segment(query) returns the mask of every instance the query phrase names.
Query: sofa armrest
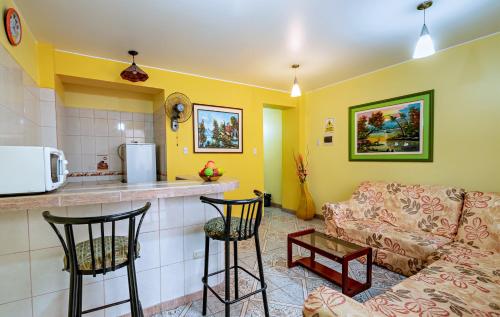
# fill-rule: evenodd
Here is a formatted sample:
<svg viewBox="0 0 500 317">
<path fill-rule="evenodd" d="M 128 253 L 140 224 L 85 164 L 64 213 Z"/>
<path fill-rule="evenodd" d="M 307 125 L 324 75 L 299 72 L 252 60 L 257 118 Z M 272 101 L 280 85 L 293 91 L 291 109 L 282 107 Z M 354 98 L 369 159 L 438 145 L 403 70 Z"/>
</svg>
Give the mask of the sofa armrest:
<svg viewBox="0 0 500 317">
<path fill-rule="evenodd" d="M 372 316 L 372 312 L 362 304 L 353 299 L 325 286 L 321 286 L 311 292 L 304 303 L 303 312 L 304 317 L 351 317 Z"/>
<path fill-rule="evenodd" d="M 355 220 L 352 210 L 350 208 L 350 201 L 343 201 L 345 202 L 333 203 L 326 203 L 322 206 L 322 210 L 326 225 L 327 233 L 337 237 L 339 224 L 345 221 L 350 220 Z"/>
</svg>

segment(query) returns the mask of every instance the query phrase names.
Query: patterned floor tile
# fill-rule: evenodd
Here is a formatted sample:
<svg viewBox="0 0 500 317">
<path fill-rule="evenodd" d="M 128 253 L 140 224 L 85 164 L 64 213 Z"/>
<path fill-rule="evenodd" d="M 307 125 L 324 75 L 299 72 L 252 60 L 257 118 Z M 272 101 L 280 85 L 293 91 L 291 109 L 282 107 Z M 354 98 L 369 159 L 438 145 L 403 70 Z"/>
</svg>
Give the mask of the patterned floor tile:
<svg viewBox="0 0 500 317">
<path fill-rule="evenodd" d="M 268 286 L 267 291 L 270 312 L 270 316 L 283 317 L 302 316 L 302 305 L 307 294 L 319 286 L 324 285 L 340 291 L 340 287 L 327 281 L 313 273 L 300 267 L 295 267 L 290 270 L 287 266 L 287 250 L 286 246 L 287 234 L 291 232 L 313 228 L 320 231 L 324 231 L 325 223 L 317 218 L 310 221 L 303 221 L 298 219 L 293 215 L 276 208 L 266 208 L 259 234 L 261 245 L 265 279 Z M 363 302 L 385 291 L 389 288 L 403 280 L 405 277 L 375 265 L 372 271 L 372 288 L 353 297 L 356 301 Z M 230 315 L 240 317 L 259 317 L 264 315 L 262 295 L 258 293 L 237 304 L 232 305 Z M 238 242 L 238 255 L 239 265 L 244 267 L 254 274 L 258 275 L 257 260 L 254 239 Z M 202 306 L 202 301 L 198 300 L 188 304 L 150 317 L 171 317 L 201 316 Z M 255 290 L 260 287 L 259 283 L 247 274 L 240 271 L 239 278 L 239 284 L 240 296 Z M 225 307 L 215 296 L 209 293 L 207 317 L 223 317 Z M 366 266 L 358 261 L 351 261 L 349 265 L 349 276 L 363 282 L 366 275 Z M 342 266 L 338 263 L 318 255 L 315 260 L 335 270 L 340 271 Z M 295 259 L 301 256 L 308 256 L 310 251 L 294 246 L 293 253 Z M 233 285 L 234 275 L 232 272 L 231 277 L 231 285 Z M 223 295 L 222 287 L 218 294 Z M 234 297 L 234 289 L 232 288 L 231 293 Z"/>
<path fill-rule="evenodd" d="M 267 305 L 269 305 L 269 312 L 270 316 L 277 317 L 302 317 L 302 308 L 298 306 L 293 306 L 285 305 L 271 302 Z M 258 300 L 250 300 L 247 307 L 246 311 L 244 315 L 246 317 L 264 317 L 265 315 L 264 313 L 263 302 Z"/>
<path fill-rule="evenodd" d="M 183 305 L 171 310 L 164 311 L 158 314 L 153 315 L 152 317 L 178 317 L 186 310 L 189 305 Z"/>
</svg>

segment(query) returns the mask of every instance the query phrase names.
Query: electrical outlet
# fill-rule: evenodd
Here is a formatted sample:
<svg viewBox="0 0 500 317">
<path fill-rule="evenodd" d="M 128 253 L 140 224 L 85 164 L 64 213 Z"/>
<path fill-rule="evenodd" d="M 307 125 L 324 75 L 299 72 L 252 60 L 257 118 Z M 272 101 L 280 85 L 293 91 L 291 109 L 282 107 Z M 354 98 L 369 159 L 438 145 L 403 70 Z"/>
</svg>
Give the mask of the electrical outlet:
<svg viewBox="0 0 500 317">
<path fill-rule="evenodd" d="M 204 250 L 200 249 L 199 250 L 195 250 L 193 253 L 193 259 L 197 259 L 205 257 L 204 256 Z"/>
<path fill-rule="evenodd" d="M 257 148 L 253 148 L 253 154 L 256 155 L 257 155 Z"/>
<path fill-rule="evenodd" d="M 186 156 L 188 153 L 188 148 L 186 147 L 183 148 L 183 152 Z"/>
</svg>

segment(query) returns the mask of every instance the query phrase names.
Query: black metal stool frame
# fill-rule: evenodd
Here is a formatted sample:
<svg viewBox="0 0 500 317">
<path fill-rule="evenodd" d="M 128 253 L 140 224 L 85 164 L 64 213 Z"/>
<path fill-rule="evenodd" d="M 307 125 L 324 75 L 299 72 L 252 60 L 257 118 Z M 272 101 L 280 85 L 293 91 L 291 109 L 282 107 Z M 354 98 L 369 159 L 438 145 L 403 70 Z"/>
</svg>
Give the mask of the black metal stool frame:
<svg viewBox="0 0 500 317">
<path fill-rule="evenodd" d="M 264 276 L 262 260 L 259 237 L 259 227 L 262 219 L 263 195 L 260 191 L 254 190 L 256 198 L 241 200 L 225 200 L 210 198 L 204 196 L 200 197 L 201 201 L 214 207 L 221 216 L 224 222 L 225 268 L 209 274 L 208 272 L 209 262 L 209 250 L 210 238 L 206 233 L 205 238 L 205 252 L 204 275 L 202 279 L 203 287 L 203 306 L 202 315 L 205 316 L 207 311 L 207 290 L 209 289 L 221 302 L 225 304 L 225 316 L 230 317 L 230 305 L 245 299 L 262 291 L 265 316 L 268 317 L 269 313 L 266 290 L 267 286 L 264 280 Z M 237 242 L 251 238 L 254 237 L 256 249 L 259 274 L 259 278 L 244 268 L 238 265 L 238 261 Z M 240 297 L 238 289 L 238 269 L 242 270 L 260 282 L 261 288 Z M 208 283 L 208 278 L 224 272 L 225 274 L 225 293 L 224 300 Z M 232 206 L 241 206 L 241 214 L 239 222 L 237 238 L 230 238 L 232 210 Z M 235 300 L 230 300 L 230 270 L 234 268 L 235 290 Z M 230 266 L 230 242 L 233 241 L 234 249 L 234 261 L 233 266 Z M 217 205 L 226 206 L 226 215 Z"/>
<path fill-rule="evenodd" d="M 152 204 L 148 202 L 144 207 L 134 210 L 122 213 L 112 215 L 92 217 L 62 217 L 51 215 L 49 211 L 44 211 L 43 216 L 55 232 L 62 245 L 67 261 L 64 270 L 70 272 L 70 281 L 68 315 L 70 317 L 78 317 L 95 311 L 130 302 L 132 317 L 143 317 L 142 307 L 139 300 L 135 267 L 135 259 L 139 257 L 137 251 L 137 245 L 140 229 L 145 215 Z M 129 293 L 130 298 L 125 300 L 82 311 L 82 275 L 89 275 L 104 274 L 126 266 L 127 266 Z M 73 227 L 76 225 L 87 225 L 88 229 L 92 269 L 90 270 L 80 270 L 76 251 L 76 246 Z M 115 227 L 117 221 L 126 221 L 128 218 L 128 247 L 127 260 L 119 265 L 115 265 L 115 244 L 116 232 Z M 94 251 L 94 238 L 92 228 L 92 224 L 100 224 L 100 229 L 102 260 L 102 268 L 96 270 L 96 255 Z M 110 267 L 106 267 L 105 250 L 105 236 L 104 223 L 111 223 L 111 250 L 112 258 Z M 56 226 L 56 224 L 64 225 L 65 240 Z M 137 229 L 135 227 L 136 219 L 139 215 L 140 218 Z"/>
</svg>

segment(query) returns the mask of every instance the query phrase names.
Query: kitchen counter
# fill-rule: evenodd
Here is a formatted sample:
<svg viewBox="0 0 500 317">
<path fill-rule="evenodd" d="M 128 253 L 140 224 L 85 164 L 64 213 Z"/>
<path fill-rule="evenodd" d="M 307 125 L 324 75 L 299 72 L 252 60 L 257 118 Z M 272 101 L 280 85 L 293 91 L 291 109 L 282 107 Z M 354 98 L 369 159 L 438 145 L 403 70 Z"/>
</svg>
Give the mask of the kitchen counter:
<svg viewBox="0 0 500 317">
<path fill-rule="evenodd" d="M 196 195 L 204 195 L 222 192 L 230 191 L 238 188 L 239 184 L 238 180 L 224 179 L 214 182 L 205 182 L 194 177 L 182 176 L 183 180 L 179 180 L 171 182 L 162 181 L 158 182 L 138 184 L 128 184 L 115 181 L 68 183 L 63 187 L 55 191 L 47 193 L 28 195 L 5 197 L 0 197 L 0 210 L 5 209 L 11 210 L 18 209 L 61 207 L 91 204 L 98 203 L 112 203 L 126 201 L 176 197 Z"/>
<path fill-rule="evenodd" d="M 225 192 L 238 188 L 239 181 L 224 178 L 216 182 L 207 183 L 198 178 L 189 176 L 177 181 L 136 184 L 125 184 L 114 181 L 100 182 L 69 183 L 59 190 L 44 194 L 9 197 L 0 197 L 0 279 L 0 317 L 3 312 L 21 311 L 26 307 L 32 308 L 34 316 L 65 317 L 67 313 L 69 274 L 62 270 L 64 252 L 56 235 L 41 215 L 45 209 L 58 216 L 85 217 L 115 214 L 139 208 L 148 202 L 152 204 L 145 217 L 139 234 L 140 256 L 136 261 L 139 295 L 146 315 L 151 315 L 165 309 L 176 307 L 201 297 L 205 241 L 204 224 L 210 219 L 220 216 L 215 208 L 200 201 L 200 195 L 222 199 Z M 83 284 L 84 309 L 103 305 L 128 298 L 126 269 L 122 268 L 104 276 L 86 277 Z M 210 270 L 215 271 L 224 268 L 223 245 L 217 241 L 210 241 Z M 106 308 L 106 316 L 121 316 L 129 312 L 129 304 Z M 89 240 L 87 228 L 78 227 L 73 234 L 77 242 Z M 126 222 L 117 225 L 117 234 L 126 235 L 128 231 Z M 209 283 L 214 286 L 222 282 L 223 275 L 209 278 Z"/>
</svg>

